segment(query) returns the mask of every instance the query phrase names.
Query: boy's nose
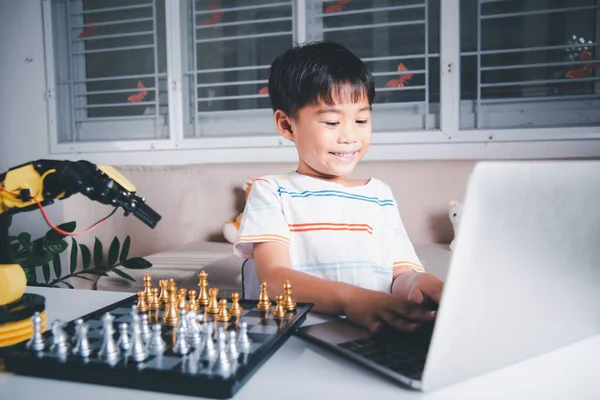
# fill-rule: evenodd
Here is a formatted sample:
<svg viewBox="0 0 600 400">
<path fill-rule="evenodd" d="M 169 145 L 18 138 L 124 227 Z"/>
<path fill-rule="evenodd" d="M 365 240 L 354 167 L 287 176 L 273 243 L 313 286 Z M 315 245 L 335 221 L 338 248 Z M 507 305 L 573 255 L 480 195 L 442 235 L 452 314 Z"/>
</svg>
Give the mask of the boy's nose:
<svg viewBox="0 0 600 400">
<path fill-rule="evenodd" d="M 341 132 L 339 139 L 340 143 L 353 143 L 357 141 L 357 134 L 354 126 L 351 124 L 350 126 L 346 126 Z"/>
</svg>

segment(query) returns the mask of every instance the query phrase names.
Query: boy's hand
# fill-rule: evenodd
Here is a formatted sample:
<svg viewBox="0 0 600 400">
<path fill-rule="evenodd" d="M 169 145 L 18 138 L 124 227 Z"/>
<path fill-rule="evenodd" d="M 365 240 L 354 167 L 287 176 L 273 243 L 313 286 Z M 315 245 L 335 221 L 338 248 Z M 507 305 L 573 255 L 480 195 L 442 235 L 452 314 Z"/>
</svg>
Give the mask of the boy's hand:
<svg viewBox="0 0 600 400">
<path fill-rule="evenodd" d="M 440 301 L 441 295 L 443 288 L 443 281 L 435 275 L 427 273 L 416 273 L 413 272 L 400 275 L 394 282 L 392 288 L 392 292 L 396 297 L 420 304 L 437 307 Z"/>
<path fill-rule="evenodd" d="M 388 293 L 364 289 L 360 289 L 354 293 L 353 298 L 348 301 L 344 310 L 345 315 L 349 320 L 366 327 L 374 333 L 382 329 L 384 325 L 388 325 L 405 332 L 411 332 L 415 330 L 424 322 L 432 322 L 435 318 L 435 311 L 427 310 L 415 302 L 404 300 L 398 301 L 397 297 Z"/>
</svg>

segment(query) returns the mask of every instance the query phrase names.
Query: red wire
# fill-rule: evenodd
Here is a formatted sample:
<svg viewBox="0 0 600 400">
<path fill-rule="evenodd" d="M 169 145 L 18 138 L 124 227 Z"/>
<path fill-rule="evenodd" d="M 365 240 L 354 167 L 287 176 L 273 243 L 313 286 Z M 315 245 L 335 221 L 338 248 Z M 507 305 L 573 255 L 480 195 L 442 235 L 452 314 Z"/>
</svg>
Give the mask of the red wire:
<svg viewBox="0 0 600 400">
<path fill-rule="evenodd" d="M 74 232 L 70 232 L 63 230 L 59 228 L 52 222 L 44 209 L 43 205 L 36 199 L 29 195 L 29 197 L 36 202 L 44 218 L 50 227 L 56 231 L 64 235 L 69 236 L 76 236 L 88 233 L 96 228 L 110 217 L 115 213 L 117 209 L 116 207 L 111 213 L 94 224 L 87 229 L 83 231 Z M 0 190 L 8 193 L 18 198 L 18 195 L 0 186 Z"/>
</svg>

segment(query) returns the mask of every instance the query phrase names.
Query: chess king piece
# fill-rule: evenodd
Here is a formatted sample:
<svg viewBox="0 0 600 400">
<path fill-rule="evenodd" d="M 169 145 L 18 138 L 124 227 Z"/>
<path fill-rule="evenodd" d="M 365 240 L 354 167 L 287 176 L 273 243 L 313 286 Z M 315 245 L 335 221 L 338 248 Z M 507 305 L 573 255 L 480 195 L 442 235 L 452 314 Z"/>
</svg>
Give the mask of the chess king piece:
<svg viewBox="0 0 600 400">
<path fill-rule="evenodd" d="M 259 301 L 257 305 L 257 309 L 263 311 L 268 311 L 271 309 L 271 305 L 272 305 L 268 295 L 267 289 L 267 285 L 266 281 L 261 283 L 261 288 L 260 292 Z"/>
<path fill-rule="evenodd" d="M 88 334 L 89 327 L 82 319 L 78 319 L 75 323 L 75 343 L 73 348 L 72 353 L 81 357 L 84 358 L 88 357 L 91 353 L 92 349 L 89 342 L 87 334 Z"/>
<path fill-rule="evenodd" d="M 200 306 L 206 306 L 209 304 L 208 283 L 207 276 L 209 275 L 204 271 L 202 271 L 202 272 L 198 274 L 199 280 L 198 287 L 199 285 L 198 301 Z"/>
<path fill-rule="evenodd" d="M 211 314 L 217 314 L 219 311 L 219 304 L 217 300 L 218 296 L 219 290 L 218 288 L 210 288 L 208 291 L 210 297 L 208 305 L 206 309 L 207 312 Z"/>
<path fill-rule="evenodd" d="M 160 280 L 159 283 L 161 290 L 159 297 L 159 300 L 161 304 L 166 304 L 168 301 L 168 281 L 166 280 Z"/>
<path fill-rule="evenodd" d="M 177 288 L 174 286 L 169 286 L 169 300 L 166 307 L 165 313 L 162 320 L 163 324 L 170 325 L 176 325 L 179 321 L 179 316 L 177 306 L 177 292 L 176 294 Z"/>
<path fill-rule="evenodd" d="M 291 292 L 292 293 L 290 281 L 286 279 L 286 283 L 284 285 L 283 306 L 287 311 L 295 311 L 296 307 L 296 303 L 292 300 Z"/>
<path fill-rule="evenodd" d="M 41 324 L 42 319 L 39 312 L 35 312 L 33 318 L 32 316 L 33 322 L 33 335 L 31 339 L 27 343 L 27 347 L 35 351 L 41 351 L 45 348 L 45 343 L 43 338 Z"/>
<path fill-rule="evenodd" d="M 197 298 L 196 297 L 196 290 L 189 290 L 188 295 L 189 293 L 189 300 L 187 308 L 188 311 L 197 311 L 200 309 L 200 305 Z"/>
<path fill-rule="evenodd" d="M 143 280 L 144 280 L 144 295 L 146 303 L 149 304 L 151 303 L 153 293 L 152 292 L 152 281 L 151 277 L 149 273 L 146 273 Z"/>
<path fill-rule="evenodd" d="M 138 299 L 137 308 L 139 312 L 147 312 L 149 308 L 147 302 L 146 304 L 146 299 L 145 292 L 143 291 L 138 291 Z"/>
<path fill-rule="evenodd" d="M 283 304 L 283 296 L 281 295 L 277 295 L 276 298 L 276 307 L 273 313 L 273 317 L 277 318 L 281 318 L 285 317 L 286 311 Z"/>
<path fill-rule="evenodd" d="M 219 302 L 219 307 L 217 317 L 216 316 L 217 321 L 222 322 L 226 322 L 230 320 L 231 319 L 231 315 L 227 307 L 228 304 L 227 299 L 221 299 Z"/>
<path fill-rule="evenodd" d="M 152 288 L 152 294 L 150 303 L 148 305 L 150 310 L 160 310 L 161 306 L 161 303 L 159 297 L 159 289 L 157 288 Z"/>
<path fill-rule="evenodd" d="M 230 311 L 231 315 L 234 316 L 238 317 L 242 315 L 243 313 L 243 309 L 239 303 L 240 297 L 239 293 L 235 292 L 233 293 L 232 294 L 232 305 Z"/>
</svg>

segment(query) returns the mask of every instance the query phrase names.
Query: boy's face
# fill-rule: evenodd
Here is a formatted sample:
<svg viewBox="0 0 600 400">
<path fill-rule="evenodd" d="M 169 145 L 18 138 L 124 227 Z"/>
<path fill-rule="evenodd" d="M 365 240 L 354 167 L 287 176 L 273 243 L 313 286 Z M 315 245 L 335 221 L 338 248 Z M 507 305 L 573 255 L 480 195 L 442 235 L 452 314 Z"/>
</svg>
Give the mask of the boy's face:
<svg viewBox="0 0 600 400">
<path fill-rule="evenodd" d="M 276 112 L 275 121 L 281 135 L 295 142 L 299 156 L 299 165 L 298 172 L 308 175 L 343 183 L 346 177 L 351 174 L 358 162 L 363 158 L 369 147 L 372 133 L 371 118 L 371 108 L 365 95 L 358 102 L 346 101 L 338 96 L 333 96 L 336 105 L 331 106 L 322 102 L 316 105 L 306 106 L 299 110 L 295 119 L 287 118 L 287 121 L 281 121 L 281 114 L 279 120 Z M 286 128 L 285 124 L 289 124 L 290 131 Z"/>
</svg>

